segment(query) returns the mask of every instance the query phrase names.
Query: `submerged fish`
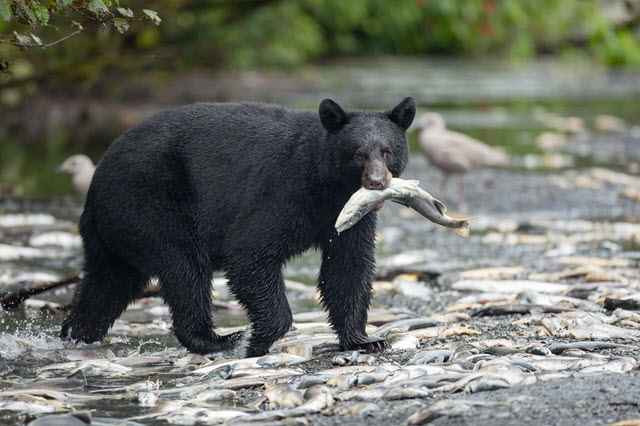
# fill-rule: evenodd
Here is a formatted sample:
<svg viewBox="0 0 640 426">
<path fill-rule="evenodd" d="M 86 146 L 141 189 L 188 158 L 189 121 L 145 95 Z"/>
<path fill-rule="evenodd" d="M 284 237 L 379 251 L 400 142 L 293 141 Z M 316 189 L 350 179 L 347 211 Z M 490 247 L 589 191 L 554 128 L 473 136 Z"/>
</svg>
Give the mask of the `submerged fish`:
<svg viewBox="0 0 640 426">
<path fill-rule="evenodd" d="M 346 231 L 384 201 L 390 200 L 414 209 L 426 218 L 435 223 L 452 229 L 464 237 L 468 237 L 469 227 L 468 219 L 455 219 L 445 214 L 446 208 L 441 202 L 419 187 L 419 181 L 392 178 L 388 187 L 383 190 L 372 190 L 361 188 L 353 194 L 344 207 L 337 219 L 335 227 L 338 232 Z"/>
</svg>

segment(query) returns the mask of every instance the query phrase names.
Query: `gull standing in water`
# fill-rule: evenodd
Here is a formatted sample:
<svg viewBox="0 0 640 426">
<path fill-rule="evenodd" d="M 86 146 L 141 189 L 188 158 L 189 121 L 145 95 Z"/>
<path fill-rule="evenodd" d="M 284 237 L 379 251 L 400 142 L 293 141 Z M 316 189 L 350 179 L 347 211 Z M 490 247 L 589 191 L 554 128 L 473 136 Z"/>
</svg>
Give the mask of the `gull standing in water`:
<svg viewBox="0 0 640 426">
<path fill-rule="evenodd" d="M 86 199 L 87 193 L 95 170 L 95 166 L 91 159 L 87 156 L 82 154 L 77 154 L 68 158 L 58 167 L 53 171 L 56 173 L 60 173 L 64 172 L 72 175 L 72 182 L 76 192 Z"/>
<path fill-rule="evenodd" d="M 492 166 L 497 167 L 504 167 L 510 165 L 509 157 L 502 152 L 464 134 L 446 129 L 444 119 L 440 114 L 433 112 L 422 114 L 415 122 L 415 126 L 420 129 L 419 138 L 419 146 L 421 151 L 427 158 L 431 164 L 443 172 L 442 189 L 443 193 L 449 174 L 462 174 L 474 169 Z M 463 200 L 463 191 L 462 178 L 459 176 L 459 199 Z"/>
</svg>

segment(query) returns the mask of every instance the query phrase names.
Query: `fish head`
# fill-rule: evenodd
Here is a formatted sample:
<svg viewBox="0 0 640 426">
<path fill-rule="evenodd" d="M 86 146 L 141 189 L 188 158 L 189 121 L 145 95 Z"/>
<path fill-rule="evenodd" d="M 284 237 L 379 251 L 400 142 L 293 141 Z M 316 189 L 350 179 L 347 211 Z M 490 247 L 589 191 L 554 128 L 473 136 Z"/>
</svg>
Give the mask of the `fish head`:
<svg viewBox="0 0 640 426">
<path fill-rule="evenodd" d="M 384 112 L 343 110 L 335 101 L 325 99 L 320 106 L 320 119 L 327 132 L 327 138 L 330 148 L 334 150 L 340 177 L 349 191 L 353 192 L 362 186 L 369 189 L 380 190 L 387 188 L 392 177 L 398 177 L 403 171 L 408 160 L 408 143 L 406 131 L 411 124 L 415 115 L 415 101 L 409 96 L 391 110 Z"/>
</svg>

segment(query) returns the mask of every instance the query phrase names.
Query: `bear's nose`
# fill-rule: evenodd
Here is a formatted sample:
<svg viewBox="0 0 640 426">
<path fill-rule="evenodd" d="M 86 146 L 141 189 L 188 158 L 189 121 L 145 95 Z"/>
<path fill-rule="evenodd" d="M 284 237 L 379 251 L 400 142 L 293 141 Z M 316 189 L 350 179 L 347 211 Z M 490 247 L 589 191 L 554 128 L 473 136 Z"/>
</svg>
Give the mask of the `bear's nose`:
<svg viewBox="0 0 640 426">
<path fill-rule="evenodd" d="M 384 182 L 380 179 L 367 179 L 365 185 L 366 188 L 372 190 L 380 190 L 384 189 Z"/>
</svg>

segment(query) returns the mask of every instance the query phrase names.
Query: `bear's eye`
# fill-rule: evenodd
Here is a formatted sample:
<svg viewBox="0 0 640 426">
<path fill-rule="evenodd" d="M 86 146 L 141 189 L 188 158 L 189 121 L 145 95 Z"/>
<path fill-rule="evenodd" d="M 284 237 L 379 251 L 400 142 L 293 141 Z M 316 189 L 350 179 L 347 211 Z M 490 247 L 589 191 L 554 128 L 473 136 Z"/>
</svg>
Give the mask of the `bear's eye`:
<svg viewBox="0 0 640 426">
<path fill-rule="evenodd" d="M 389 161 L 392 157 L 392 153 L 389 151 L 384 151 L 383 154 L 383 158 L 385 161 Z"/>
<path fill-rule="evenodd" d="M 362 153 L 357 153 L 355 156 L 355 160 L 359 162 L 365 162 L 367 158 L 366 154 Z"/>
</svg>

